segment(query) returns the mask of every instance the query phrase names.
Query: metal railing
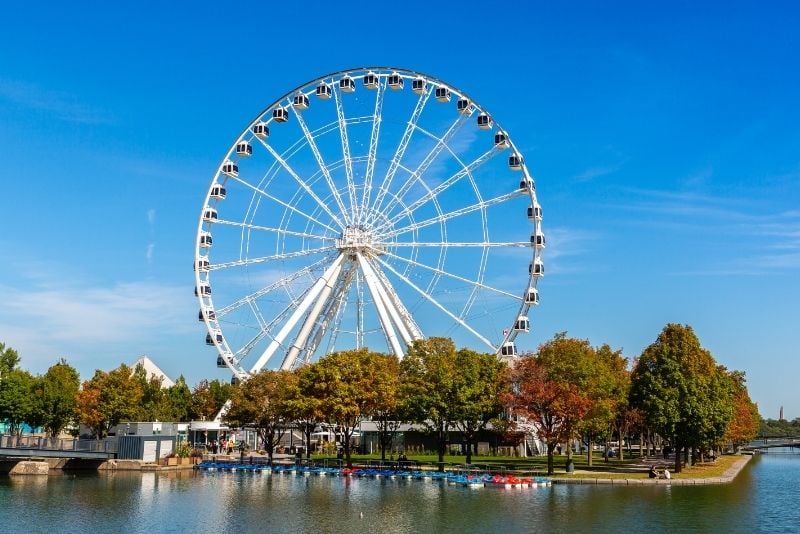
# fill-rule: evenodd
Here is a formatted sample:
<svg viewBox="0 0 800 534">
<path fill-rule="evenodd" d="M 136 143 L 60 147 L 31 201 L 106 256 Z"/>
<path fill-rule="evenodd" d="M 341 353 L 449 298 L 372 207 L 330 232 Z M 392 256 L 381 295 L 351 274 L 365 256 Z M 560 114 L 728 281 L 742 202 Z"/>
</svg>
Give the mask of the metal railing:
<svg viewBox="0 0 800 534">
<path fill-rule="evenodd" d="M 101 440 L 69 438 L 53 438 L 45 436 L 29 435 L 31 436 L 4 434 L 0 434 L 0 448 L 52 451 L 97 452 L 102 453 L 117 453 L 117 437 L 111 437 Z"/>
</svg>

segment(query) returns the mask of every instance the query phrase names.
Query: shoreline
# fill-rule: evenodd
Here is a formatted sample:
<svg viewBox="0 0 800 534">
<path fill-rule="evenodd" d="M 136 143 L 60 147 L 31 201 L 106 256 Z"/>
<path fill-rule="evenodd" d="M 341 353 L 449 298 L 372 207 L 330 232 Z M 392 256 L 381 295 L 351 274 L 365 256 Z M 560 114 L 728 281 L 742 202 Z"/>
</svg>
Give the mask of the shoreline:
<svg viewBox="0 0 800 534">
<path fill-rule="evenodd" d="M 752 459 L 754 455 L 741 455 L 721 476 L 716 477 L 694 478 L 652 479 L 632 478 L 612 478 L 590 477 L 582 476 L 578 478 L 572 477 L 556 477 L 552 478 L 552 484 L 559 484 L 596 485 L 609 485 L 652 486 L 657 485 L 661 486 L 676 485 L 715 485 L 732 483 L 736 477 L 748 462 Z"/>
</svg>

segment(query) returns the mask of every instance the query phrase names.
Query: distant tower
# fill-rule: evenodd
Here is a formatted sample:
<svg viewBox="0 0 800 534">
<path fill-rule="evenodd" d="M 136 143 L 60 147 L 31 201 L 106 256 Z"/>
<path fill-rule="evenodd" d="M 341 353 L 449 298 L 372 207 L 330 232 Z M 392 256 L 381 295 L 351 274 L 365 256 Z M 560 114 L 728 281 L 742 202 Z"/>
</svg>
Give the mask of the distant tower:
<svg viewBox="0 0 800 534">
<path fill-rule="evenodd" d="M 783 421 L 784 419 L 784 415 L 783 406 L 780 407 L 779 417 L 779 421 Z"/>
</svg>

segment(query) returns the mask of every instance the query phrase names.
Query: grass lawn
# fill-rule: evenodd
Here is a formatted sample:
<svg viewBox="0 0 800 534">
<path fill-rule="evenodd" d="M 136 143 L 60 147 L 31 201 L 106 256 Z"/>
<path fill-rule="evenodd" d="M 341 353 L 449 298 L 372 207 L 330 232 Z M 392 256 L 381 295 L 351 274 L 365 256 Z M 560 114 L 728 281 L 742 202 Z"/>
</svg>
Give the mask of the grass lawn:
<svg viewBox="0 0 800 534">
<path fill-rule="evenodd" d="M 588 466 L 586 455 L 573 455 L 576 472 L 570 475 L 565 472 L 566 455 L 555 455 L 554 460 L 555 472 L 553 476 L 560 477 L 569 477 L 623 479 L 648 478 L 647 467 L 640 463 L 638 455 L 628 455 L 623 461 L 613 457 L 606 462 L 598 455 L 593 456 L 593 466 Z M 505 470 L 541 474 L 545 474 L 547 469 L 547 456 L 537 456 L 525 458 L 502 456 L 483 456 L 473 455 L 471 464 L 474 468 L 490 470 L 494 472 L 501 472 Z M 683 468 L 682 473 L 672 474 L 672 478 L 709 478 L 720 477 L 741 456 L 735 455 L 725 455 L 720 457 L 713 463 L 705 463 Z M 407 456 L 410 461 L 415 461 L 424 466 L 432 467 L 437 465 L 438 456 L 434 454 L 415 454 Z M 462 455 L 446 455 L 444 459 L 448 470 L 464 463 L 466 457 Z M 365 464 L 371 461 L 380 461 L 380 454 L 364 455 L 353 454 L 352 459 L 355 464 Z M 675 461 L 659 461 L 659 466 L 667 466 L 671 471 Z M 315 459 L 335 459 L 328 456 L 314 455 Z M 396 456 L 393 460 L 387 457 L 387 461 L 396 461 Z"/>
</svg>

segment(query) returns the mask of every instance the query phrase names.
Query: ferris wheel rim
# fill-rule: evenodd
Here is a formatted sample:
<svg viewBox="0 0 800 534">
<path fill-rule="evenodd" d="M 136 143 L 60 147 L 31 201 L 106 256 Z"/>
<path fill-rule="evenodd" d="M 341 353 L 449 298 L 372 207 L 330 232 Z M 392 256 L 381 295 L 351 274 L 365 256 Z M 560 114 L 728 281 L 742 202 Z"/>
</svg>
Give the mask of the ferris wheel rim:
<svg viewBox="0 0 800 534">
<path fill-rule="evenodd" d="M 253 138 L 252 133 L 254 126 L 260 122 L 272 125 L 273 119 L 270 114 L 278 108 L 290 108 L 298 120 L 302 122 L 302 114 L 290 104 L 292 97 L 301 93 L 307 96 L 311 96 L 316 86 L 321 83 L 328 83 L 334 86 L 333 97 L 338 98 L 344 95 L 335 90 L 335 82 L 346 76 L 350 77 L 354 80 L 362 79 L 371 73 L 383 79 L 383 86 L 385 92 L 386 80 L 390 73 L 399 75 L 405 80 L 411 80 L 421 77 L 433 85 L 427 94 L 429 98 L 434 87 L 443 87 L 459 97 L 467 99 L 472 107 L 472 113 L 477 111 L 483 114 L 489 113 L 474 100 L 467 95 L 467 93 L 438 78 L 419 71 L 393 67 L 359 67 L 357 68 L 340 70 L 317 77 L 288 91 L 262 110 L 247 126 L 238 136 L 226 153 L 215 173 L 204 202 L 204 210 L 211 205 L 211 192 L 214 185 L 220 183 L 219 179 L 224 165 L 230 161 L 236 147 L 244 138 Z M 481 261 L 485 261 L 488 248 L 494 246 L 526 246 L 525 242 L 505 243 L 494 243 L 485 239 L 481 242 L 455 242 L 451 244 L 444 234 L 441 242 L 419 242 L 415 241 L 396 244 L 392 246 L 407 247 L 414 249 L 427 246 L 441 248 L 439 264 L 434 269 L 429 265 L 409 260 L 387 251 L 387 253 L 398 259 L 407 263 L 413 263 L 420 267 L 434 270 L 437 276 L 454 276 L 441 269 L 442 260 L 448 248 L 462 246 L 466 247 L 471 245 L 483 249 L 483 256 Z M 202 235 L 206 230 L 208 221 L 204 220 L 204 212 L 201 213 L 196 240 L 195 265 L 195 273 L 196 293 L 202 284 L 210 281 L 210 273 L 213 271 L 236 266 L 230 261 L 228 266 L 223 263 L 209 265 L 205 278 L 202 271 L 197 267 L 203 258 L 207 258 L 209 254 L 204 254 L 201 244 Z M 255 366 L 248 372 L 235 357 L 235 352 L 227 345 L 227 341 L 223 337 L 220 343 L 215 343 L 220 354 L 224 358 L 227 365 L 236 376 L 241 379 L 246 377 L 257 370 Z M 201 308 L 201 314 L 210 336 L 221 330 L 217 316 L 204 315 L 205 310 L 215 310 L 210 293 L 207 295 L 200 291 L 198 298 Z M 327 212 L 331 222 L 338 223 L 342 231 L 356 221 L 346 219 L 347 211 L 344 207 L 340 197 L 335 201 L 341 211 L 340 215 L 345 218 L 344 225 L 321 199 L 317 199 L 320 208 Z M 399 231 L 393 227 L 388 233 L 381 235 L 382 239 L 396 237 L 408 232 L 416 233 L 422 226 L 412 220 L 412 223 Z M 504 334 L 503 339 L 498 347 L 484 339 L 482 340 L 498 353 L 507 342 L 513 342 L 519 332 L 515 329 L 510 328 Z M 412 216 L 415 208 L 409 209 L 405 204 L 400 214 L 395 214 L 394 218 L 385 220 L 381 226 L 376 229 L 379 230 L 392 227 L 392 221 L 403 220 L 404 216 Z M 263 230 L 256 225 L 222 219 L 215 219 L 214 224 L 227 224 L 233 226 L 240 226 L 244 232 L 246 226 L 248 231 Z M 437 204 L 438 216 L 420 222 L 429 225 L 438 223 L 443 229 L 447 214 L 454 218 L 453 212 L 443 213 Z M 499 291 L 509 297 L 513 296 L 521 301 L 517 313 L 520 318 L 531 306 L 527 301 L 526 297 L 521 297 L 501 290 Z M 473 294 L 478 287 L 494 290 L 499 290 L 482 282 L 483 276 L 482 271 L 478 280 L 468 280 L 461 276 L 461 281 L 473 283 Z M 333 253 L 336 247 L 320 247 L 317 251 L 307 250 L 299 251 L 303 256 L 329 252 Z M 520 162 L 521 164 L 522 175 L 526 181 L 533 184 L 533 179 L 523 158 Z M 531 185 L 526 191 L 532 206 L 539 206 L 535 190 Z M 370 222 L 369 217 L 379 212 L 381 207 L 380 203 L 376 202 L 376 208 L 359 216 L 368 218 L 364 222 Z M 506 142 L 513 154 L 521 154 L 511 138 L 505 134 Z M 536 247 L 530 246 L 533 251 L 531 261 L 531 269 L 536 262 L 540 260 L 540 252 Z M 537 278 L 531 270 L 528 275 L 528 288 L 535 288 L 537 284 Z M 283 205 L 287 210 L 308 215 L 296 206 L 292 207 L 291 199 Z M 309 237 L 334 242 L 336 238 L 330 235 L 322 235 L 308 234 Z M 301 180 L 297 180 L 300 184 L 313 198 L 317 195 L 311 191 L 310 186 Z M 330 181 L 326 171 L 327 166 L 318 160 L 320 170 L 326 180 Z M 505 133 L 499 123 L 489 114 L 496 130 Z M 345 166 L 352 163 L 353 159 L 345 154 L 341 160 Z M 313 143 L 314 138 L 304 131 L 306 146 Z M 379 257 L 375 257 L 376 263 L 395 271 Z M 485 217 L 483 202 L 481 199 L 474 209 L 482 212 Z M 236 176 L 227 176 L 221 181 L 226 184 L 228 179 L 236 181 L 242 181 Z M 333 254 L 326 256 L 321 262 L 334 258 L 338 258 L 342 256 L 341 251 L 339 255 Z M 314 222 L 334 231 L 333 225 L 318 221 Z M 294 233 L 300 233 L 283 228 L 276 230 L 285 234 Z M 429 188 L 427 194 L 431 195 L 429 200 L 436 202 L 436 196 Z M 257 138 L 268 151 L 272 149 L 263 139 Z M 453 151 L 441 138 L 437 138 L 439 143 L 443 144 L 448 151 Z M 275 152 L 273 156 L 279 164 L 282 159 L 281 155 Z M 338 188 L 330 187 L 332 195 L 336 197 L 338 193 Z M 534 231 L 538 231 L 540 227 L 539 221 L 534 221 Z M 388 191 L 378 198 L 382 201 L 389 193 Z M 302 148 L 304 144 L 302 139 L 298 139 L 297 143 Z M 474 181 L 468 170 L 466 174 L 471 182 Z M 480 189 L 473 185 L 476 191 L 480 200 Z M 430 285 L 435 285 L 436 277 L 430 280 Z M 403 168 L 401 164 L 397 163 L 394 169 Z M 307 218 L 306 225 L 313 223 L 311 219 Z M 368 198 L 365 193 L 363 200 L 368 203 Z M 279 259 L 286 259 L 289 257 L 284 254 Z M 414 125 L 413 130 L 418 132 L 418 126 Z M 264 257 L 263 262 L 272 261 Z M 340 117 L 339 128 L 343 127 Z M 481 338 L 480 334 L 473 332 L 477 337 Z M 410 183 L 407 187 L 413 187 L 414 183 Z M 278 259 L 279 254 L 275 254 L 274 259 Z M 379 187 L 388 186 L 382 183 Z M 288 165 L 282 165 L 288 170 Z M 484 224 L 484 234 L 487 226 Z M 359 275 L 355 274 L 357 281 Z M 464 167 L 463 162 L 458 162 Z M 376 117 L 373 116 L 373 124 Z M 374 158 L 372 161 L 374 170 Z M 505 198 L 508 195 L 500 195 Z M 259 191 L 260 195 L 265 193 Z M 493 151 L 489 150 L 487 154 Z M 365 267 L 369 269 L 374 267 Z"/>
</svg>

